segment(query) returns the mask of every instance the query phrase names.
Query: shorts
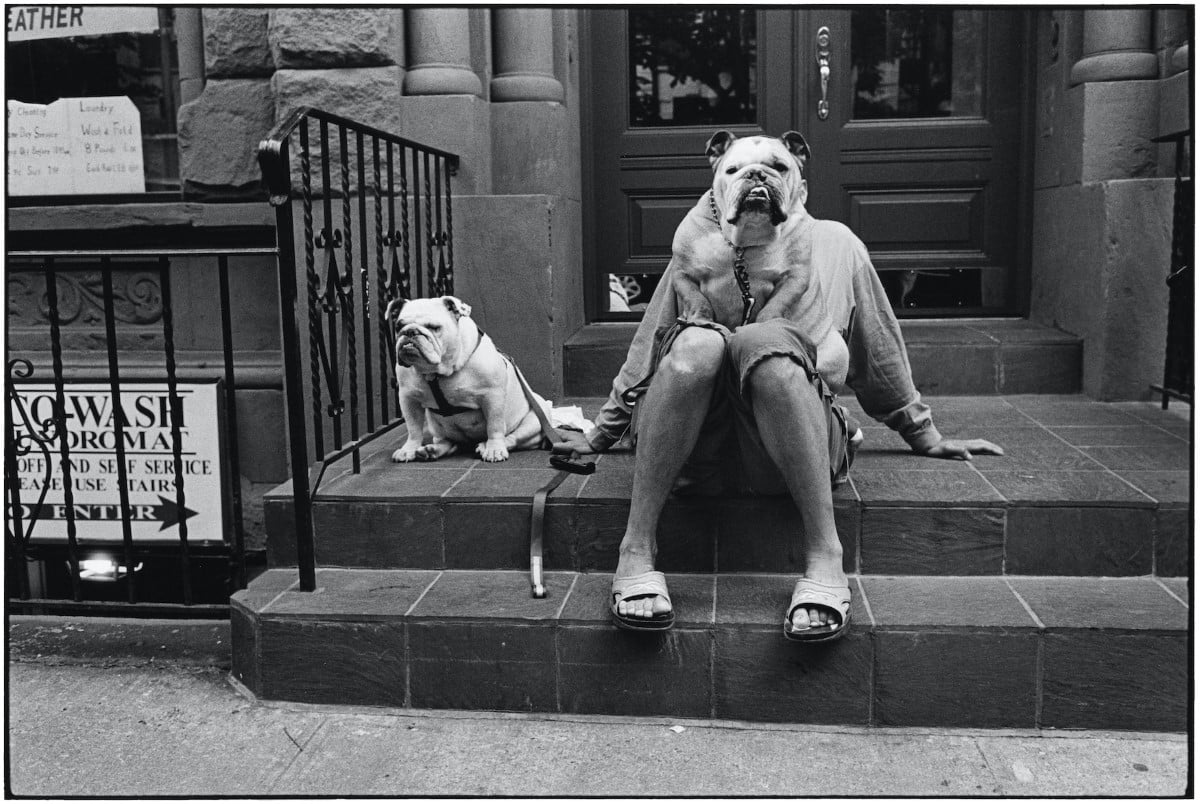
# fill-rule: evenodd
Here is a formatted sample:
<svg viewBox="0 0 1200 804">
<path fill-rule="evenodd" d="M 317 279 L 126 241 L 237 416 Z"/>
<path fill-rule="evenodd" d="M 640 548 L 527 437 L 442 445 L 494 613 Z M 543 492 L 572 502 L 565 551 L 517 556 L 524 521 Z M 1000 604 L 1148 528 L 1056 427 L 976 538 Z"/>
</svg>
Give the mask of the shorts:
<svg viewBox="0 0 1200 804">
<path fill-rule="evenodd" d="M 754 369 L 768 357 L 787 357 L 801 367 L 823 401 L 827 424 L 831 483 L 835 486 L 846 483 L 850 466 L 849 429 L 845 412 L 816 370 L 816 349 L 793 323 L 780 319 L 742 326 L 732 333 L 722 325 L 710 322 L 676 323 L 657 338 L 654 366 L 668 353 L 679 333 L 687 326 L 700 326 L 720 333 L 726 344 L 724 364 L 695 448 L 683 467 L 674 489 L 676 494 L 776 495 L 788 493 L 787 485 L 780 471 L 765 449 L 754 418 L 747 382 Z M 633 426 L 636 439 L 636 415 Z"/>
</svg>

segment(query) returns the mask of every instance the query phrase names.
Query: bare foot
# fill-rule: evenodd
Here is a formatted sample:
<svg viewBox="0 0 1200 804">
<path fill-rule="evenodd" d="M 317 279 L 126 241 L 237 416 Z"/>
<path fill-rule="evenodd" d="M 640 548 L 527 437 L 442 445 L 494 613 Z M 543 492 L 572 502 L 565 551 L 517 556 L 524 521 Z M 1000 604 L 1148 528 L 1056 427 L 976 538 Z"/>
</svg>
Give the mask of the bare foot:
<svg viewBox="0 0 1200 804">
<path fill-rule="evenodd" d="M 818 605 L 799 606 L 792 616 L 792 628 L 797 631 L 820 627 L 840 626 L 842 618 L 841 613 L 827 607 Z M 804 577 L 820 583 L 835 586 L 846 586 L 847 578 L 842 567 L 842 558 L 839 554 L 834 561 L 832 557 L 828 559 L 809 558 Z"/>
<path fill-rule="evenodd" d="M 659 595 L 640 595 L 617 603 L 617 610 L 620 615 L 627 617 L 648 619 L 656 615 L 664 614 L 671 611 L 671 604 Z M 628 578 L 654 570 L 653 556 L 622 550 L 619 555 L 619 564 L 614 574 L 614 578 Z"/>
</svg>

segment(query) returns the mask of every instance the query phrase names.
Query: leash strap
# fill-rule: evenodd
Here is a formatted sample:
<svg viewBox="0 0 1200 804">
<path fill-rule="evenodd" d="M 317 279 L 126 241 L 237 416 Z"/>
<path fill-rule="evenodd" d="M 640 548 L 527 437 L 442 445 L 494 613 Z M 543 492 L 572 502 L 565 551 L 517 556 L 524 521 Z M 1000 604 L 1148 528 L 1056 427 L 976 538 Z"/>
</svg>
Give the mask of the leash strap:
<svg viewBox="0 0 1200 804">
<path fill-rule="evenodd" d="M 558 470 L 552 478 L 533 494 L 530 527 L 530 584 L 532 597 L 539 600 L 546 597 L 543 573 L 543 562 L 546 506 L 550 495 L 570 474 L 592 474 L 595 470 L 595 462 L 578 462 L 570 458 L 552 454 L 550 458 L 551 467 Z M 538 419 L 544 437 L 551 446 L 566 440 L 553 426 L 516 363 L 508 355 L 501 353 L 502 357 L 513 367 L 528 403 Z"/>
</svg>

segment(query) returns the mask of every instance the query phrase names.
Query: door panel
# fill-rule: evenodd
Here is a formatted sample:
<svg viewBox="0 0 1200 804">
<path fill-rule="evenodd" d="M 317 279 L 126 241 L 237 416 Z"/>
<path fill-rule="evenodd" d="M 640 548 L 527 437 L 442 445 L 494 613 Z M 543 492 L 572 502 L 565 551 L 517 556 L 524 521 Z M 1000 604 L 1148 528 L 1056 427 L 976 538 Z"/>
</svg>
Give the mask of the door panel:
<svg viewBox="0 0 1200 804">
<path fill-rule="evenodd" d="M 1018 12 L 919 7 L 863 7 L 852 10 L 807 12 L 802 37 L 812 55 L 804 68 L 811 92 L 801 128 L 812 148 L 809 209 L 815 216 L 845 221 L 864 241 L 899 314 L 1007 313 L 1016 307 L 1012 292 L 1016 270 L 1020 139 L 1019 129 L 1021 16 Z M 820 116 L 818 51 L 829 52 L 828 117 Z M 828 47 L 817 44 L 823 27 L 828 30 Z"/>
<path fill-rule="evenodd" d="M 791 127 L 794 109 L 792 46 L 794 30 L 792 12 L 732 9 L 656 9 L 650 10 L 597 10 L 590 13 L 590 135 L 593 164 L 590 186 L 593 214 L 587 216 L 591 317 L 628 318 L 637 314 L 609 313 L 609 275 L 623 277 L 625 286 L 638 292 L 631 300 L 634 308 L 647 301 L 669 258 L 674 229 L 711 182 L 711 171 L 703 150 L 713 131 L 724 127 L 742 136 L 767 132 L 777 134 Z M 736 81 L 719 73 L 741 73 Z"/>
<path fill-rule="evenodd" d="M 668 260 L 674 228 L 712 181 L 703 146 L 714 130 L 725 127 L 740 136 L 799 129 L 811 144 L 809 210 L 816 216 L 846 222 L 864 241 L 900 315 L 1011 312 L 1018 240 L 1021 12 L 966 9 L 868 7 L 837 11 L 660 8 L 591 11 L 585 58 L 586 142 L 592 159 L 586 182 L 589 211 L 585 218 L 591 318 L 636 318 L 637 301 L 646 301 Z M 817 54 L 828 52 L 827 116 L 818 113 L 821 90 Z M 633 313 L 617 312 L 623 300 L 608 291 L 613 277 L 624 289 L 638 291 Z M 828 29 L 827 45 L 817 43 L 820 29 Z"/>
</svg>

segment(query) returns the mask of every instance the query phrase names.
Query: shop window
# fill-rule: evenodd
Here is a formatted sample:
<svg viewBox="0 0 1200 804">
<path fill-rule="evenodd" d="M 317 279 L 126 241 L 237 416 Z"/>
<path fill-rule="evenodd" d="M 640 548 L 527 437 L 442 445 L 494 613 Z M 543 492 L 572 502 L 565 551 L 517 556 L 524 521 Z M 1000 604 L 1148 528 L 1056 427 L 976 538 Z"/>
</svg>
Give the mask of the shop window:
<svg viewBox="0 0 1200 804">
<path fill-rule="evenodd" d="M 128 96 L 140 113 L 146 192 L 179 191 L 180 183 L 177 138 L 177 112 L 180 101 L 179 57 L 175 34 L 175 9 L 158 7 L 158 30 L 142 33 L 119 32 L 82 36 L 59 36 L 72 30 L 64 24 L 48 38 L 11 42 L 26 27 L 45 23 L 40 14 L 56 13 L 59 22 L 70 22 L 70 10 L 85 8 L 76 6 L 7 7 L 8 40 L 6 44 L 6 99 L 46 105 L 60 98 Z"/>
</svg>

